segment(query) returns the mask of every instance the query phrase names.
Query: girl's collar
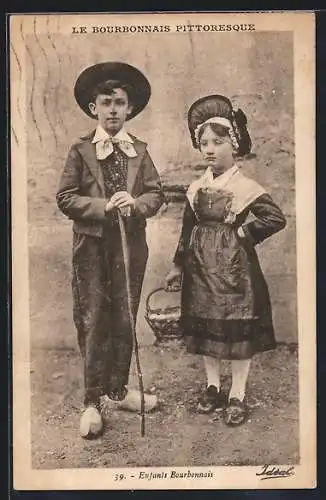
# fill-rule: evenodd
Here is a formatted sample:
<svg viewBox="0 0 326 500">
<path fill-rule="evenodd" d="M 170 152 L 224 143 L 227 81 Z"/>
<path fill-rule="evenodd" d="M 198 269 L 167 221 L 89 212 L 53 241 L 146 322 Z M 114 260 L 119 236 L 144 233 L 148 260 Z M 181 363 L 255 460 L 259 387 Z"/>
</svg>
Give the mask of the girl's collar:
<svg viewBox="0 0 326 500">
<path fill-rule="evenodd" d="M 239 169 L 235 163 L 233 166 L 219 175 L 215 177 L 214 176 L 211 166 L 210 168 L 209 166 L 206 172 L 207 176 L 212 182 L 223 179 L 224 180 L 225 179 L 226 180 L 230 178 L 236 173 L 240 170 Z"/>
</svg>

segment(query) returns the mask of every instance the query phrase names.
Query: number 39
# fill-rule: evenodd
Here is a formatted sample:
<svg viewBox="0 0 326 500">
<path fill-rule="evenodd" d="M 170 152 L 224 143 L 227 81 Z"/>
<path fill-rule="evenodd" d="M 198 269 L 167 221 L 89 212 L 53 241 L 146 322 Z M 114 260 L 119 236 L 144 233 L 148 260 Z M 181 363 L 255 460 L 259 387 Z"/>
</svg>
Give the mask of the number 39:
<svg viewBox="0 0 326 500">
<path fill-rule="evenodd" d="M 114 481 L 120 481 L 124 479 L 125 479 L 125 478 L 124 474 L 120 474 L 116 473 L 114 476 Z"/>
</svg>

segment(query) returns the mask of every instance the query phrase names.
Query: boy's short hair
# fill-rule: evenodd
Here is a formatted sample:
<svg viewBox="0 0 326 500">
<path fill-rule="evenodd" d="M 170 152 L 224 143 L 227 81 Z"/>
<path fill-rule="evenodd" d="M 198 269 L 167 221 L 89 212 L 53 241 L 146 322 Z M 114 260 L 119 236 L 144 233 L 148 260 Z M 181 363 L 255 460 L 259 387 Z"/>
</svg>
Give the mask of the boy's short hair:
<svg viewBox="0 0 326 500">
<path fill-rule="evenodd" d="M 133 90 L 131 86 L 119 80 L 107 80 L 100 83 L 95 86 L 92 93 L 90 102 L 95 102 L 98 95 L 102 94 L 107 95 L 111 95 L 114 89 L 120 88 L 125 91 L 128 97 L 128 103 L 133 105 Z"/>
</svg>

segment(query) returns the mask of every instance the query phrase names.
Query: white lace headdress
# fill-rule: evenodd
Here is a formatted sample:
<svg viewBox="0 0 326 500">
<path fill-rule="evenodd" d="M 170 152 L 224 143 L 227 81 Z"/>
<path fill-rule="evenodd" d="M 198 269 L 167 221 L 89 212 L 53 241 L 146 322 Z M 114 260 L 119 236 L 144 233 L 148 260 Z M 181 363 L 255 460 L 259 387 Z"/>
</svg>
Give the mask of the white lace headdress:
<svg viewBox="0 0 326 500">
<path fill-rule="evenodd" d="M 221 125 L 227 128 L 228 130 L 232 145 L 235 150 L 239 150 L 239 143 L 234 131 L 231 121 L 226 118 L 217 116 L 216 117 L 212 117 L 208 119 L 204 122 L 199 124 L 196 128 L 194 132 L 195 138 L 198 145 L 199 143 L 199 133 L 203 125 L 213 123 Z"/>
</svg>

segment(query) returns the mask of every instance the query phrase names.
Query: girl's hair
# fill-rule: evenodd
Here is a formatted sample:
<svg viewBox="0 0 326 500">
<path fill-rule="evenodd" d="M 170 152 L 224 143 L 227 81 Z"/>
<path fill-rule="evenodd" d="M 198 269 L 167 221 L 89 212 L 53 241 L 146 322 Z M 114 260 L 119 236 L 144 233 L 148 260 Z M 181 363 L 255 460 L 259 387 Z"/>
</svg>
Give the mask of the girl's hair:
<svg viewBox="0 0 326 500">
<path fill-rule="evenodd" d="M 114 89 L 120 88 L 126 92 L 128 97 L 128 103 L 132 105 L 133 99 L 133 90 L 131 86 L 122 82 L 118 80 L 107 80 L 96 85 L 92 93 L 91 102 L 95 102 L 98 95 L 101 94 L 107 95 L 111 95 Z"/>
<path fill-rule="evenodd" d="M 192 104 L 188 112 L 188 125 L 192 142 L 194 148 L 198 150 L 199 146 L 195 131 L 199 124 L 204 123 L 207 119 L 215 117 L 222 117 L 227 119 L 231 122 L 239 147 L 236 156 L 243 156 L 247 154 L 251 151 L 252 143 L 247 128 L 247 117 L 241 109 L 234 111 L 231 101 L 225 96 L 215 94 L 200 98 Z M 211 128 L 220 136 L 224 137 L 228 134 L 228 130 L 224 131 L 219 128 L 215 125 L 210 124 Z M 200 137 L 204 130 L 204 125 L 198 134 Z"/>
<path fill-rule="evenodd" d="M 205 130 L 209 127 L 217 136 L 221 137 L 225 137 L 229 136 L 229 132 L 228 128 L 220 124 L 216 123 L 207 123 L 203 125 L 200 128 L 198 135 L 198 145 L 200 149 L 200 141 L 203 134 Z"/>
</svg>

